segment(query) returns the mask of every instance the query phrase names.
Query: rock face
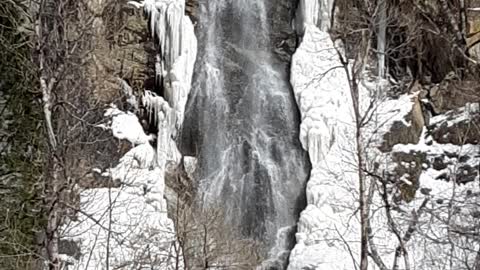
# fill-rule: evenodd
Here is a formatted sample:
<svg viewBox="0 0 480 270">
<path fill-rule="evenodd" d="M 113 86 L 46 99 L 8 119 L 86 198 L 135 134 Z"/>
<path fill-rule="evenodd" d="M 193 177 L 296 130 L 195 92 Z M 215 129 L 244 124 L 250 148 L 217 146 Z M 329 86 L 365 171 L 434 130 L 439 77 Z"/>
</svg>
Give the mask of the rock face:
<svg viewBox="0 0 480 270">
<path fill-rule="evenodd" d="M 90 1 L 90 8 L 95 14 L 94 25 L 94 49 L 92 52 L 93 63 L 87 69 L 89 73 L 88 77 L 94 89 L 94 99 L 103 103 L 109 103 L 116 99 L 121 91 L 122 84 L 118 79 L 123 79 L 128 80 L 131 86 L 136 89 L 142 89 L 146 87 L 145 82 L 147 78 L 154 75 L 152 58 L 154 49 L 153 43 L 148 41 L 148 33 L 146 21 L 140 16 L 141 12 L 134 10 L 134 7 L 111 2 L 99 1 Z"/>
<path fill-rule="evenodd" d="M 289 22 L 293 19 L 294 1 L 268 1 L 248 0 L 244 1 L 230 0 L 213 1 L 199 0 L 197 34 L 199 48 L 192 90 L 187 108 L 181 146 L 184 155 L 195 155 L 198 159 L 196 175 L 198 179 L 198 192 L 197 203 L 209 207 L 223 207 L 227 213 L 226 221 L 239 229 L 244 237 L 257 239 L 261 244 L 261 254 L 266 258 L 280 257 L 276 269 L 282 269 L 292 243 L 291 238 L 300 209 L 305 205 L 304 192 L 309 166 L 308 160 L 298 141 L 298 114 L 291 88 L 288 82 L 288 71 L 290 55 L 293 49 L 295 37 Z"/>
<path fill-rule="evenodd" d="M 79 210 L 76 216 L 64 224 L 62 238 L 78 245 L 78 250 L 67 249 L 62 251 L 62 260 L 67 264 L 71 264 L 73 269 L 100 269 L 117 268 L 140 269 L 175 269 L 184 268 L 178 251 L 172 251 L 177 244 L 173 221 L 167 217 L 167 206 L 165 200 L 165 178 L 168 165 L 180 162 L 179 152 L 173 139 L 183 121 L 186 102 L 188 97 L 196 53 L 196 41 L 193 30 L 193 24 L 185 14 L 185 0 L 171 1 L 149 0 L 140 2 L 129 2 L 132 6 L 143 7 L 144 14 L 148 18 L 149 28 L 154 46 L 155 50 L 151 56 L 156 71 L 150 76 L 155 77 L 163 90 L 164 98 L 146 89 L 141 101 L 150 125 L 157 127 L 156 134 L 146 134 L 140 121 L 135 113 L 140 113 L 139 101 L 126 81 L 117 78 L 119 87 L 113 89 L 123 91 L 130 111 L 122 111 L 112 104 L 103 116 L 110 121 L 95 127 L 111 131 L 113 136 L 121 140 L 128 140 L 133 147 L 120 158 L 117 165 L 104 170 L 95 167 L 94 171 L 104 177 L 107 184 L 103 186 L 94 186 L 78 191 L 78 202 Z M 138 46 L 133 48 L 129 47 L 122 49 L 139 58 Z M 114 64 L 105 57 L 95 63 L 103 67 Z M 131 62 L 124 66 L 129 71 L 134 71 L 136 66 Z M 142 60 L 147 61 L 147 53 L 144 52 Z M 101 28 L 102 23 L 98 22 L 97 26 Z M 152 145 L 155 140 L 156 148 Z"/>
</svg>

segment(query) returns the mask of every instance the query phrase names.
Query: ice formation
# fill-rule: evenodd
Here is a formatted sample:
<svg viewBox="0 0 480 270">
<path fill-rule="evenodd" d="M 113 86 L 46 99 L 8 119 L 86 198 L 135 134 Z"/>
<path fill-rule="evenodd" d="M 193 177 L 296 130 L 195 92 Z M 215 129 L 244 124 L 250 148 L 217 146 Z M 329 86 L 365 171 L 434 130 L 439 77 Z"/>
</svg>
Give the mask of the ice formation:
<svg viewBox="0 0 480 270">
<path fill-rule="evenodd" d="M 137 7 L 143 7 L 144 13 L 148 20 L 150 33 L 157 44 L 158 50 L 156 73 L 160 75 L 163 79 L 163 86 L 165 90 L 165 98 L 174 111 L 173 120 L 178 129 L 183 121 L 185 108 L 191 86 L 194 64 L 196 59 L 197 49 L 197 41 L 194 32 L 193 25 L 189 17 L 185 15 L 185 0 L 146 0 L 141 2 L 131 1 L 129 3 Z"/>
<path fill-rule="evenodd" d="M 68 264 L 65 269 L 178 269 L 183 267 L 177 245 L 173 223 L 167 216 L 164 194 L 164 175 L 170 162 L 178 163 L 181 157 L 173 138 L 183 122 L 185 106 L 190 88 L 197 46 L 192 23 L 185 13 L 185 0 L 147 0 L 142 2 L 130 2 L 133 6 L 142 7 L 148 19 L 152 36 L 157 43 L 157 74 L 161 75 L 166 94 L 164 98 L 146 89 L 142 102 L 148 112 L 150 123 L 154 123 L 158 129 L 158 134 L 154 135 L 145 133 L 136 115 L 131 112 L 124 112 L 112 105 L 104 114 L 109 120 L 108 124 L 98 126 L 111 131 L 114 137 L 130 141 L 133 146 L 119 161 L 117 165 L 100 173 L 103 177 L 110 178 L 115 185 L 110 188 L 94 188 L 81 191 L 78 214 L 63 226 L 62 240 L 77 242 L 79 254 L 61 255 Z M 136 111 L 138 103 L 127 89 L 128 102 Z M 156 139 L 157 149 L 152 148 L 150 142 Z"/>
<path fill-rule="evenodd" d="M 192 22 L 189 17 L 185 15 L 185 0 L 146 0 L 141 2 L 130 1 L 129 3 L 137 7 L 143 7 L 144 13 L 148 20 L 150 32 L 157 45 L 158 52 L 156 64 L 156 72 L 162 79 L 165 97 L 161 97 L 150 91 L 146 90 L 142 100 L 148 112 L 150 120 L 157 124 L 159 130 L 158 139 L 166 148 L 157 148 L 157 153 L 160 160 L 179 162 L 180 154 L 176 146 L 174 139 L 183 122 L 186 104 L 191 87 L 193 72 L 197 51 L 197 43 Z M 162 159 L 162 155 L 167 156 Z"/>
<path fill-rule="evenodd" d="M 177 163 L 180 161 L 181 155 L 178 149 L 175 141 L 173 137 L 176 131 L 175 126 L 175 115 L 174 111 L 167 102 L 161 97 L 150 91 L 146 90 L 144 95 L 142 98 L 142 102 L 147 110 L 149 117 L 149 121 L 156 124 L 158 129 L 157 140 L 157 157 L 159 163 L 166 163 L 170 162 Z"/>
<path fill-rule="evenodd" d="M 331 21 L 334 3 L 334 0 L 300 0 L 299 5 L 297 11 L 297 30 L 303 35 L 305 28 L 309 25 L 317 26 L 320 30 L 325 32 L 329 30 L 331 26 Z"/>
<path fill-rule="evenodd" d="M 309 153 L 312 166 L 311 176 L 307 186 L 307 207 L 302 213 L 298 223 L 297 236 L 297 244 L 291 253 L 289 269 L 304 269 L 304 267 L 323 267 L 317 269 L 353 269 L 352 261 L 347 259 L 343 244 L 336 241 L 340 236 L 348 238 L 344 240 L 355 243 L 355 222 L 351 222 L 352 207 L 355 203 L 355 188 L 357 184 L 357 178 L 350 165 L 355 162 L 352 154 L 355 149 L 354 140 L 355 128 L 347 77 L 339 62 L 337 52 L 328 34 L 313 24 L 307 24 L 302 42 L 293 57 L 291 82 L 301 114 L 300 138 L 303 146 Z M 353 248 L 357 249 L 355 244 Z"/>
</svg>

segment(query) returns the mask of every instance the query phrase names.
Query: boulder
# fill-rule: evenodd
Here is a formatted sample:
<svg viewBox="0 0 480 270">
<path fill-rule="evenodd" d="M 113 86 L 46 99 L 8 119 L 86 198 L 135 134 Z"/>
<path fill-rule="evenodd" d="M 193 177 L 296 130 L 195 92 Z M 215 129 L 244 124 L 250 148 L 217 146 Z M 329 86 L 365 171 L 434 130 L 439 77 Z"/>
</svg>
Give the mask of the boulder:
<svg viewBox="0 0 480 270">
<path fill-rule="evenodd" d="M 411 111 L 405 116 L 404 121 L 394 121 L 390 128 L 388 132 L 383 135 L 383 141 L 379 149 L 381 151 L 385 153 L 391 151 L 394 145 L 399 144 L 416 144 L 419 142 L 420 136 L 425 125 L 425 120 L 423 115 L 422 106 L 418 95 L 412 97 L 413 104 L 411 107 Z"/>
</svg>

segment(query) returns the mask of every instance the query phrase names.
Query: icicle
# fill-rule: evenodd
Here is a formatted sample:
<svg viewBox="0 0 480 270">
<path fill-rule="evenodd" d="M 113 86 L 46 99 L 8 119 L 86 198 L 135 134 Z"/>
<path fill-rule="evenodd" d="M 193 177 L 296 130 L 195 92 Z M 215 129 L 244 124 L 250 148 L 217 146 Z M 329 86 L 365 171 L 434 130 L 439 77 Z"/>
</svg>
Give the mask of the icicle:
<svg viewBox="0 0 480 270">
<path fill-rule="evenodd" d="M 162 110 L 165 114 L 166 112 L 171 110 L 167 102 L 161 97 L 150 91 L 146 90 L 143 96 L 142 101 L 144 105 L 147 110 L 148 117 L 150 122 L 156 124 L 154 125 L 159 126 L 159 122 L 160 120 L 158 116 L 161 111 L 162 113 Z"/>
<path fill-rule="evenodd" d="M 299 6 L 298 10 L 300 18 L 298 18 L 302 24 L 298 27 L 302 27 L 301 32 L 302 34 L 304 29 L 307 25 L 312 25 L 316 26 L 323 31 L 328 31 L 332 25 L 330 25 L 331 21 L 333 5 L 334 0 L 301 0 Z"/>
<path fill-rule="evenodd" d="M 152 36 L 157 43 L 158 48 L 161 55 L 156 61 L 156 76 L 163 76 L 163 86 L 165 90 L 165 99 L 176 113 L 168 117 L 177 129 L 182 125 L 184 117 L 184 112 L 190 89 L 197 50 L 197 43 L 192 22 L 185 14 L 185 2 L 182 0 L 147 0 L 140 3 L 134 2 L 129 2 L 135 6 L 144 8 L 144 12 L 149 20 L 149 25 Z M 155 123 L 157 123 L 157 118 L 156 114 L 149 114 Z M 156 81 L 161 81 L 157 77 Z"/>
<path fill-rule="evenodd" d="M 160 166 L 164 166 L 167 161 L 173 161 L 177 164 L 180 160 L 180 154 L 172 137 L 176 131 L 175 123 L 176 113 L 163 98 L 150 91 L 145 91 L 142 101 L 147 111 L 149 118 L 153 120 L 158 129 L 157 154 L 157 159 Z"/>
<path fill-rule="evenodd" d="M 163 83 L 162 77 L 163 73 L 163 66 L 161 56 L 160 54 L 156 54 L 155 59 L 155 85 L 157 86 L 161 86 Z"/>
</svg>

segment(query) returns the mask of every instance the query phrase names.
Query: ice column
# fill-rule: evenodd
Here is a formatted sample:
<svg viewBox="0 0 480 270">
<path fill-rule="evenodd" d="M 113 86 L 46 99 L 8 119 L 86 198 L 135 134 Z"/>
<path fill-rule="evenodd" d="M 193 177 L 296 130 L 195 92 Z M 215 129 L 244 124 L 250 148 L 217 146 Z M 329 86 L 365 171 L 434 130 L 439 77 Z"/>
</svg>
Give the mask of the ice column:
<svg viewBox="0 0 480 270">
<path fill-rule="evenodd" d="M 353 217 L 350 209 L 354 208 L 355 200 L 354 195 L 357 179 L 351 164 L 356 164 L 352 154 L 355 150 L 354 140 L 355 128 L 347 77 L 339 60 L 337 51 L 327 31 L 330 27 L 332 1 L 327 0 L 321 1 L 301 0 L 298 13 L 303 40 L 293 57 L 291 71 L 291 82 L 301 115 L 300 138 L 303 148 L 308 151 L 312 165 L 311 175 L 307 185 L 307 207 L 301 214 L 297 229 L 297 243 L 290 256 L 290 263 L 288 269 L 328 269 L 345 270 L 354 268 L 344 245 L 335 239 L 342 239 L 354 243 L 356 239 L 349 239 L 356 231 L 355 226 L 347 226 L 355 223 L 348 220 Z M 352 250 L 357 251 L 356 245 L 352 243 Z"/>
</svg>

